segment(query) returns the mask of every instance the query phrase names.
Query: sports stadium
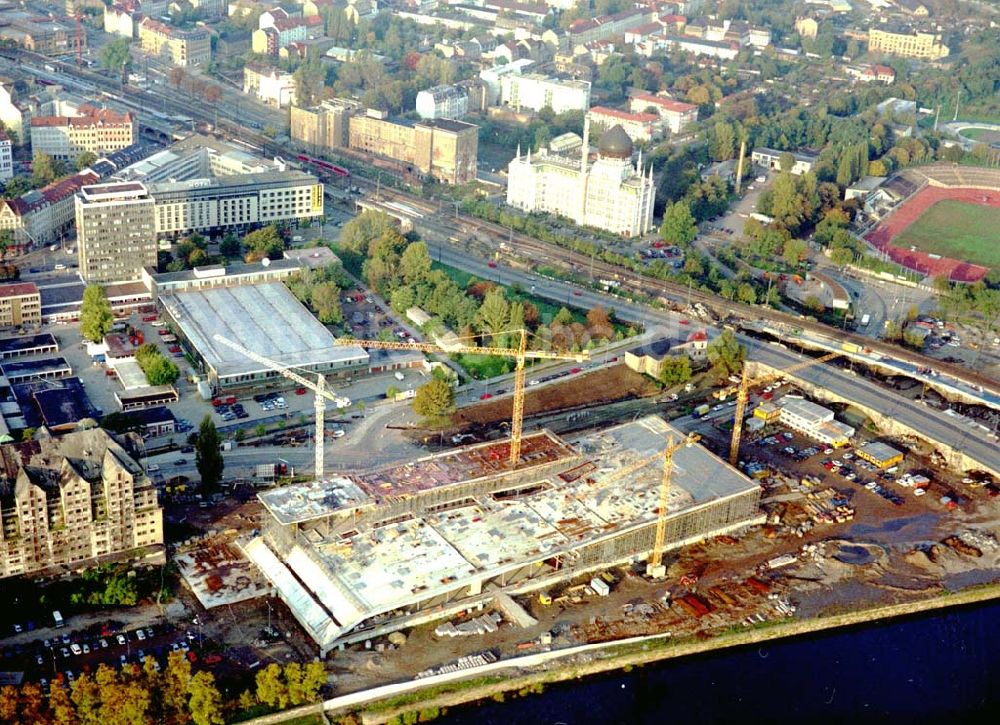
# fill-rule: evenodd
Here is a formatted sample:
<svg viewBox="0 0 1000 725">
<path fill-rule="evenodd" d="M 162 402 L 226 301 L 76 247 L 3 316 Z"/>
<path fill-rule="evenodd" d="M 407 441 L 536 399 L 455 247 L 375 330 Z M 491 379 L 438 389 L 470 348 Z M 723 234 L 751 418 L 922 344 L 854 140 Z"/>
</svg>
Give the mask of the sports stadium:
<svg viewBox="0 0 1000 725">
<path fill-rule="evenodd" d="M 974 282 L 980 280 L 992 269 L 1000 269 L 1000 170 L 943 164 L 904 170 L 882 185 L 887 192 L 902 199 L 890 214 L 865 235 L 866 240 L 898 264 L 931 277 L 945 277 L 956 282 Z"/>
</svg>

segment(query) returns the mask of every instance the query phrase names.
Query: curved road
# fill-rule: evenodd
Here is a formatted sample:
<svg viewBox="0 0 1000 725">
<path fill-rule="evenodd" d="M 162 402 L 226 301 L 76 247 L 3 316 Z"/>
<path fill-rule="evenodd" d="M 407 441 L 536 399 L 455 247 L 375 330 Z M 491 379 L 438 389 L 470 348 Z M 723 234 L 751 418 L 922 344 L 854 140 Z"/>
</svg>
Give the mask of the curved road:
<svg viewBox="0 0 1000 725">
<path fill-rule="evenodd" d="M 967 426 L 937 410 L 917 403 L 863 378 L 852 375 L 838 368 L 823 365 L 805 369 L 796 375 L 809 382 L 821 385 L 837 395 L 878 410 L 933 439 L 961 451 L 981 464 L 984 468 L 1000 474 L 1000 447 L 980 430 Z M 587 307 L 600 304 L 614 309 L 619 319 L 641 323 L 650 331 L 667 334 L 690 328 L 680 326 L 681 316 L 676 313 L 657 310 L 560 281 L 544 278 L 530 272 L 503 267 L 491 268 L 484 262 L 447 246 L 432 245 L 432 253 L 444 263 L 474 274 L 482 278 L 509 284 L 518 283 L 538 295 L 559 303 Z M 785 348 L 761 343 L 753 338 L 740 336 L 753 358 L 776 368 L 785 368 L 806 358 Z"/>
</svg>

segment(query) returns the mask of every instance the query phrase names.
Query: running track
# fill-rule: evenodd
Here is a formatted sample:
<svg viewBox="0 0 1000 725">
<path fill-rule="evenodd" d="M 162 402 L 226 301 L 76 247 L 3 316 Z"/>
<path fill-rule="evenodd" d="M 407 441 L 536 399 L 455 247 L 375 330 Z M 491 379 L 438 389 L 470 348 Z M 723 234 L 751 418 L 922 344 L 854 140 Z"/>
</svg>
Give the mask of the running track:
<svg viewBox="0 0 1000 725">
<path fill-rule="evenodd" d="M 886 252 L 891 259 L 901 265 L 931 277 L 946 276 L 955 282 L 974 282 L 983 278 L 990 270 L 986 267 L 919 251 L 912 251 L 892 245 L 891 241 L 914 222 L 931 206 L 941 200 L 954 200 L 1000 208 L 1000 192 L 991 190 L 926 186 L 905 202 L 865 237 L 874 246 Z"/>
</svg>

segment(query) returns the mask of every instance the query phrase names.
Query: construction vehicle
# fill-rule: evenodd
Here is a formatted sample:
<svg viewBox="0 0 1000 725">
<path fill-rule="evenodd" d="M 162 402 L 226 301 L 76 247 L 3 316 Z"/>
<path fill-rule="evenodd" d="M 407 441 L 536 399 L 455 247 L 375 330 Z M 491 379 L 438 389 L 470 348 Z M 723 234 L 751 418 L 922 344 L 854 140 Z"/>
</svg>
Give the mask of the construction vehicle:
<svg viewBox="0 0 1000 725">
<path fill-rule="evenodd" d="M 547 606 L 551 605 L 553 600 L 550 594 L 546 592 L 540 592 L 538 596 L 539 603 L 542 605 Z"/>
<path fill-rule="evenodd" d="M 819 358 L 805 360 L 795 364 L 783 370 L 768 373 L 753 379 L 749 377 L 746 364 L 744 364 L 739 385 L 736 389 L 737 396 L 729 459 L 731 465 L 736 466 L 739 459 L 739 449 L 750 388 L 799 371 L 815 365 L 824 363 L 840 356 L 842 352 L 833 352 Z"/>
<path fill-rule="evenodd" d="M 325 426 L 325 410 L 327 401 L 333 402 L 338 409 L 350 406 L 351 401 L 327 389 L 324 375 L 318 373 L 315 383 L 295 372 L 290 368 L 251 351 L 216 333 L 214 339 L 249 358 L 278 372 L 285 377 L 314 392 L 315 430 L 315 455 L 314 474 L 317 480 L 324 478 L 325 454 L 324 430 Z"/>
<path fill-rule="evenodd" d="M 338 339 L 335 344 L 347 346 L 355 345 L 367 348 L 398 350 L 418 350 L 423 352 L 476 354 L 509 357 L 513 357 L 516 362 L 513 392 L 513 411 L 510 436 L 510 466 L 515 469 L 519 463 L 522 438 L 525 379 L 525 363 L 527 359 L 552 360 L 563 360 L 581 362 L 590 358 L 586 351 L 577 353 L 566 353 L 532 350 L 527 350 L 527 331 L 522 329 L 503 333 L 519 335 L 519 343 L 516 349 L 492 346 L 468 345 L 464 344 L 445 347 L 435 343 L 347 339 Z"/>
</svg>

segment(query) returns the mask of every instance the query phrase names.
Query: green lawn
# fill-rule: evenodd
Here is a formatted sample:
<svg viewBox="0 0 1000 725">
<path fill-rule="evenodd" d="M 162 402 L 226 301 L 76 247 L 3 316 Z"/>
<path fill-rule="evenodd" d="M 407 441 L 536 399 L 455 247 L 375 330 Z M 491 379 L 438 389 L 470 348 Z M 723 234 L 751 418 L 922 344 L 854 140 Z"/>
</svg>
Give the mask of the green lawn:
<svg viewBox="0 0 1000 725">
<path fill-rule="evenodd" d="M 942 200 L 931 206 L 924 214 L 893 240 L 893 244 L 905 249 L 912 246 L 920 250 L 994 268 L 1000 268 L 1000 209 L 953 200 Z"/>
</svg>

